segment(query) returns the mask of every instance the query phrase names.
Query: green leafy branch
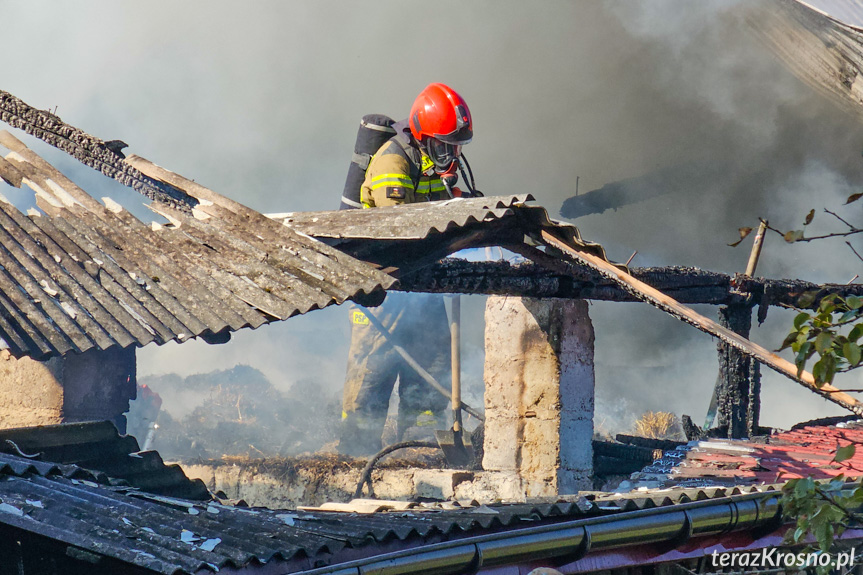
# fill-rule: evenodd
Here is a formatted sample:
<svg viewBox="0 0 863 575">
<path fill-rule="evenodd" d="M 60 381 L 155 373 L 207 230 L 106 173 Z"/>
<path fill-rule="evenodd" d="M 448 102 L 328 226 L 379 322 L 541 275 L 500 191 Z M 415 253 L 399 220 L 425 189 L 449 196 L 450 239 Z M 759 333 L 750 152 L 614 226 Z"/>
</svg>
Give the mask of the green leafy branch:
<svg viewBox="0 0 863 575">
<path fill-rule="evenodd" d="M 842 535 L 846 529 L 861 525 L 863 521 L 860 510 L 863 505 L 863 485 L 859 481 L 851 483 L 843 475 L 839 475 L 828 482 L 819 482 L 810 477 L 790 480 L 782 487 L 782 502 L 784 516 L 795 521 L 795 528 L 785 533 L 785 543 L 801 544 L 809 534 L 815 538 L 818 550 L 824 553 L 829 552 L 835 539 Z M 840 463 L 853 457 L 857 448 L 853 443 L 838 448 L 831 463 Z M 832 570 L 830 565 L 817 567 L 818 575 L 825 575 Z"/>
<path fill-rule="evenodd" d="M 795 361 L 799 376 L 806 367 L 807 362 L 818 353 L 818 359 L 813 366 L 812 373 L 818 386 L 832 382 L 836 374 L 860 367 L 863 354 L 861 343 L 863 336 L 863 299 L 854 295 L 843 298 L 836 294 L 829 294 L 821 299 L 814 311 L 800 311 L 794 319 L 792 328 L 780 347 L 780 351 L 790 347 L 795 354 Z M 802 309 L 814 305 L 818 292 L 810 292 L 800 297 L 798 304 Z"/>
</svg>

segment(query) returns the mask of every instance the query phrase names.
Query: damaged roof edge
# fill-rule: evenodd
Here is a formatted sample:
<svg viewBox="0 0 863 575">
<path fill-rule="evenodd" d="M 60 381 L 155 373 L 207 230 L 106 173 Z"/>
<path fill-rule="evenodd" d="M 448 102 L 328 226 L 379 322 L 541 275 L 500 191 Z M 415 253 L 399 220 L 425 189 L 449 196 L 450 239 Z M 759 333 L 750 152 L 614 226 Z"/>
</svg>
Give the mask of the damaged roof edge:
<svg viewBox="0 0 863 575">
<path fill-rule="evenodd" d="M 572 521 L 468 538 L 416 548 L 301 572 L 298 575 L 348 575 L 374 572 L 380 575 L 398 575 L 411 572 L 433 572 L 439 575 L 479 572 L 486 568 L 510 564 L 526 560 L 537 561 L 562 558 L 568 563 L 578 560 L 589 553 L 625 544 L 652 544 L 673 542 L 678 545 L 691 538 L 755 529 L 778 529 L 782 524 L 779 492 L 744 495 L 630 512 L 604 517 Z"/>
</svg>

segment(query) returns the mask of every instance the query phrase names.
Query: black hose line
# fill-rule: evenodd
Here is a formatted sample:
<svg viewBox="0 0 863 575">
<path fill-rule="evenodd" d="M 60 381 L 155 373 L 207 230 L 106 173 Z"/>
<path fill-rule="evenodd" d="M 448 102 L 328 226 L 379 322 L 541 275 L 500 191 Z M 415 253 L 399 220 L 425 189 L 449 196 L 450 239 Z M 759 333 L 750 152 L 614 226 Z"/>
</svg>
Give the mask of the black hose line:
<svg viewBox="0 0 863 575">
<path fill-rule="evenodd" d="M 370 499 L 375 497 L 371 477 L 372 471 L 376 463 L 382 458 L 393 451 L 409 448 L 439 448 L 439 444 L 435 441 L 426 441 L 412 440 L 397 443 L 387 446 L 370 458 L 362 472 L 360 479 L 354 494 L 354 499 L 361 498 L 364 484 L 368 484 L 368 491 Z"/>
</svg>

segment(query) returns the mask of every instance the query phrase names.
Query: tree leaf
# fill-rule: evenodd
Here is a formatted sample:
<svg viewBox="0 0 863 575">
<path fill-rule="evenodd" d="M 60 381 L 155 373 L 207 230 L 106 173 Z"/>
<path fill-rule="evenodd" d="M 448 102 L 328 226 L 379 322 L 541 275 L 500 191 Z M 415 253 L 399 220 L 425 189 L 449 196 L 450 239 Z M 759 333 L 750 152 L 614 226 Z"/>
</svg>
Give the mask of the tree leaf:
<svg viewBox="0 0 863 575">
<path fill-rule="evenodd" d="M 859 296 L 850 295 L 845 300 L 847 307 L 851 310 L 856 310 L 863 307 L 863 298 L 857 297 Z"/>
<path fill-rule="evenodd" d="M 856 343 L 848 342 L 843 345 L 843 355 L 848 361 L 851 366 L 855 366 L 860 362 L 861 358 L 861 348 Z"/>
<path fill-rule="evenodd" d="M 812 374 L 815 380 L 816 385 L 819 389 L 826 382 L 825 375 L 825 367 L 824 357 L 813 365 L 812 370 Z"/>
<path fill-rule="evenodd" d="M 851 330 L 848 336 L 848 339 L 855 342 L 860 339 L 863 335 L 863 323 L 857 323 Z"/>
<path fill-rule="evenodd" d="M 852 443 L 838 448 L 835 453 L 832 461 L 837 462 L 842 462 L 852 458 L 855 454 L 856 450 L 856 446 Z"/>
<path fill-rule="evenodd" d="M 798 331 L 809 319 L 811 314 L 804 312 L 800 312 L 795 318 L 793 322 L 794 328 Z"/>
<path fill-rule="evenodd" d="M 777 351 L 781 351 L 790 347 L 796 342 L 798 335 L 797 331 L 791 331 L 786 337 L 781 346 Z"/>
<path fill-rule="evenodd" d="M 855 193 L 848 197 L 846 201 L 846 205 L 854 202 L 858 200 L 862 197 L 863 197 L 863 193 Z"/>
<path fill-rule="evenodd" d="M 752 232 L 753 228 L 749 227 L 742 227 L 738 229 L 740 238 L 738 241 L 728 245 L 731 247 L 735 247 L 738 245 Z"/>
<path fill-rule="evenodd" d="M 828 350 L 832 349 L 833 337 L 832 333 L 826 332 L 821 332 L 816 336 L 815 341 L 815 349 L 819 354 L 824 355 Z"/>
<path fill-rule="evenodd" d="M 804 234 L 803 230 L 792 230 L 785 233 L 784 236 L 785 241 L 789 243 L 793 243 L 798 241 L 804 238 Z"/>
<path fill-rule="evenodd" d="M 819 362 L 824 364 L 824 368 L 823 381 L 826 383 L 832 383 L 836 373 L 837 365 L 836 356 L 829 352 L 827 355 L 823 356 Z"/>
<path fill-rule="evenodd" d="M 810 224 L 813 220 L 814 219 L 815 211 L 816 210 L 812 209 L 810 211 L 805 218 L 804 223 L 803 225 L 806 226 Z"/>
</svg>

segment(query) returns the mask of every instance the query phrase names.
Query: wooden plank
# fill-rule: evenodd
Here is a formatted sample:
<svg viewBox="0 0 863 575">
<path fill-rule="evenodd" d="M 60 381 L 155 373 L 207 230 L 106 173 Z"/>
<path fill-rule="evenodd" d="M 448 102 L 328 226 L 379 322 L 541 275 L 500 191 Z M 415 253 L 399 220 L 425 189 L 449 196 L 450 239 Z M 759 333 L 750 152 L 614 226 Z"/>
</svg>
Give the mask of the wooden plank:
<svg viewBox="0 0 863 575">
<path fill-rule="evenodd" d="M 8 131 L 6 130 L 0 130 L 0 145 L 11 151 L 17 152 L 27 148 L 25 144 L 19 140 Z"/>
<path fill-rule="evenodd" d="M 856 414 L 863 415 L 863 404 L 855 398 L 828 384 L 818 387 L 811 373 L 803 371 L 798 378 L 796 366 L 778 355 L 726 328 L 637 279 L 621 269 L 594 255 L 579 251 L 556 237 L 547 230 L 543 230 L 540 235 L 544 243 L 561 251 L 598 272 L 602 275 L 614 281 L 629 293 L 710 335 L 714 336 L 783 375 L 795 381 L 814 392 Z"/>
<path fill-rule="evenodd" d="M 12 164 L 4 158 L 0 157 L 0 177 L 9 184 L 17 188 L 21 187 L 24 175 Z"/>
<path fill-rule="evenodd" d="M 103 209 L 101 204 L 80 188 L 59 171 L 33 151 L 26 147 L 15 151 L 47 179 L 52 181 L 55 184 L 74 201 L 78 202 L 92 211 Z M 68 204 L 68 200 L 63 203 Z"/>
</svg>

